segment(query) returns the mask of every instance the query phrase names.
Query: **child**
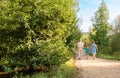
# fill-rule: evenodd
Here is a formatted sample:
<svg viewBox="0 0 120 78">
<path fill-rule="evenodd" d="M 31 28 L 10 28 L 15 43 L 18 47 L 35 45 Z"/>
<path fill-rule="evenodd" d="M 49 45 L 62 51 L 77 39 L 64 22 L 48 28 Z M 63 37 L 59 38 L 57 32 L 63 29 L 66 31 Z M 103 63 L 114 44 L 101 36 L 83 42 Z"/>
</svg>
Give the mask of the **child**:
<svg viewBox="0 0 120 78">
<path fill-rule="evenodd" d="M 88 59 L 88 55 L 90 50 L 88 46 L 85 48 L 86 58 L 87 59 Z"/>
</svg>

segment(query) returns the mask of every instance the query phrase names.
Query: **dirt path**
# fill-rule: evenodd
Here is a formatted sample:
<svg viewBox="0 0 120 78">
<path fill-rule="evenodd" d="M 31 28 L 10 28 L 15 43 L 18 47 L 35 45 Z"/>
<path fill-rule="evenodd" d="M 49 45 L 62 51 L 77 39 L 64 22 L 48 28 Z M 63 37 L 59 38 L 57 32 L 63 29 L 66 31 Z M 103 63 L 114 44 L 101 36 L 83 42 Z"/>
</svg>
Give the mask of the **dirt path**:
<svg viewBox="0 0 120 78">
<path fill-rule="evenodd" d="M 84 58 L 80 60 L 75 60 L 75 65 L 78 69 L 78 77 L 75 78 L 120 78 L 120 61 L 107 60 L 103 59 L 98 59 L 98 58 L 94 60 L 92 60 L 92 57 L 88 57 L 90 58 L 87 60 Z"/>
</svg>

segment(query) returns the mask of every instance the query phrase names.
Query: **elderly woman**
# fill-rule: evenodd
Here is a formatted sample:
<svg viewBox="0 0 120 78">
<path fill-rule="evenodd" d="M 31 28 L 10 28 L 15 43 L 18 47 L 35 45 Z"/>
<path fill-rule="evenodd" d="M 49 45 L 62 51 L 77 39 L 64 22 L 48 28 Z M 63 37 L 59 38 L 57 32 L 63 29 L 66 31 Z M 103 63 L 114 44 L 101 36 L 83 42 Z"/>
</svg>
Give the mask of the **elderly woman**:
<svg viewBox="0 0 120 78">
<path fill-rule="evenodd" d="M 93 59 L 94 61 L 96 57 L 97 46 L 93 40 L 91 47 L 92 47 L 92 51 Z"/>
</svg>

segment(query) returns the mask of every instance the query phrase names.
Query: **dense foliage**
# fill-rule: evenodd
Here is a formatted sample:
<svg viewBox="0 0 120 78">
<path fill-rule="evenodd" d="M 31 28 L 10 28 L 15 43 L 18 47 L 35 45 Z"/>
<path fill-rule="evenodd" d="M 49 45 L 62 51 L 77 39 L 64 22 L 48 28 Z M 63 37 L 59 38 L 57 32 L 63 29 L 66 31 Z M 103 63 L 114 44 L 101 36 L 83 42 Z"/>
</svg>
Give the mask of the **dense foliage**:
<svg viewBox="0 0 120 78">
<path fill-rule="evenodd" d="M 113 24 L 114 22 L 113 28 L 111 40 L 111 41 L 112 54 L 114 54 L 118 56 L 120 56 L 120 43 L 119 45 L 120 41 L 120 38 L 119 40 L 120 36 L 120 16 L 119 16 L 114 20 Z"/>
<path fill-rule="evenodd" d="M 65 43 L 69 46 L 69 50 L 71 51 L 72 54 L 75 50 L 75 49 L 77 42 L 79 42 L 80 39 L 82 35 L 82 33 L 77 26 L 73 28 L 71 33 L 67 38 L 67 42 Z"/>
<path fill-rule="evenodd" d="M 0 55 L 0 69 L 2 69 L 6 71 L 10 71 L 12 69 L 22 67 L 32 67 L 41 66 L 48 67 L 48 68 L 55 65 L 59 65 L 63 63 L 67 60 L 69 59 L 69 51 L 67 45 L 64 43 L 66 43 L 66 39 L 70 34 L 71 29 L 75 24 L 75 15 L 74 6 L 75 4 L 73 0 L 1 0 L 0 7 Z"/>
</svg>

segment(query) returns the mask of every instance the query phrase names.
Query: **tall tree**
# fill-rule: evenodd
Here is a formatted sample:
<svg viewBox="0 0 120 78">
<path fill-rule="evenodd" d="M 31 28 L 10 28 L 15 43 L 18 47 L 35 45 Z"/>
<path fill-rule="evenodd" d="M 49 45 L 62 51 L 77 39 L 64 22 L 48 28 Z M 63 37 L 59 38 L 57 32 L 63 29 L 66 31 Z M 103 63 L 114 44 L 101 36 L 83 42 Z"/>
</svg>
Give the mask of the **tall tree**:
<svg viewBox="0 0 120 78">
<path fill-rule="evenodd" d="M 92 18 L 93 26 L 94 27 L 93 30 L 95 33 L 96 34 L 92 35 L 93 40 L 100 46 L 103 46 L 108 45 L 108 39 L 107 34 L 109 25 L 108 22 L 109 16 L 109 12 L 107 8 L 106 3 L 105 4 L 104 0 L 102 0 L 102 1 L 99 8 L 98 9 L 95 13 L 95 16 Z"/>
</svg>

